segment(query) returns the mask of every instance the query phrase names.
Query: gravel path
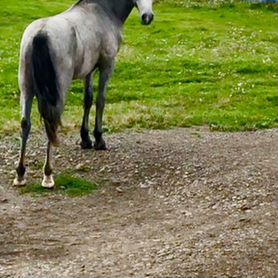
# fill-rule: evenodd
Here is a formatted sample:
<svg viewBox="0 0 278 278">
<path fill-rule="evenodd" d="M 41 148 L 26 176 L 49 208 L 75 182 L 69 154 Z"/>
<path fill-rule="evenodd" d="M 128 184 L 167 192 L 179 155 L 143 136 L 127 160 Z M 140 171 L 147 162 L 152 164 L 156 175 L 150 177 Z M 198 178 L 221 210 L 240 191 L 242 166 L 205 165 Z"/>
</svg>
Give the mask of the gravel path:
<svg viewBox="0 0 278 278">
<path fill-rule="evenodd" d="M 74 135 L 61 136 L 63 144 L 56 153 L 55 173 L 71 169 L 88 179 L 103 184 L 102 189 L 96 193 L 82 198 L 71 198 L 57 194 L 41 197 L 19 194 L 19 190 L 11 186 L 19 145 L 18 139 L 11 137 L 2 139 L 0 145 L 0 173 L 2 177 L 0 184 L 0 277 L 89 277 L 145 277 L 276 277 L 276 196 L 276 177 L 277 169 L 276 150 L 277 130 L 240 133 L 212 133 L 202 128 L 200 129 L 177 129 L 166 131 L 148 131 L 140 133 L 124 133 L 106 136 L 109 150 L 105 152 L 81 151 L 78 145 L 78 137 Z M 33 133 L 29 146 L 28 157 L 30 182 L 40 181 L 44 152 L 43 137 Z"/>
</svg>

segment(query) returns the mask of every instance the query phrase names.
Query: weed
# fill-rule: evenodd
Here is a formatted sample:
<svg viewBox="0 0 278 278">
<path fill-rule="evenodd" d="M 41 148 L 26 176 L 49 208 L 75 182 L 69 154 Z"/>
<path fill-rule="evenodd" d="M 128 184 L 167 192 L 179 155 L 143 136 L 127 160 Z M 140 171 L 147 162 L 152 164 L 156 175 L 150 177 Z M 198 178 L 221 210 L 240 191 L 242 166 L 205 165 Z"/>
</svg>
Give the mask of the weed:
<svg viewBox="0 0 278 278">
<path fill-rule="evenodd" d="M 30 193 L 34 195 L 40 195 L 55 194 L 59 193 L 60 194 L 64 194 L 70 197 L 78 197 L 90 194 L 97 190 L 98 186 L 97 185 L 86 180 L 82 178 L 76 177 L 72 175 L 68 174 L 62 174 L 57 177 L 55 181 L 55 185 L 54 189 L 46 189 L 41 186 L 41 185 L 36 183 L 25 187 L 21 189 L 21 193 L 23 194 Z"/>
</svg>

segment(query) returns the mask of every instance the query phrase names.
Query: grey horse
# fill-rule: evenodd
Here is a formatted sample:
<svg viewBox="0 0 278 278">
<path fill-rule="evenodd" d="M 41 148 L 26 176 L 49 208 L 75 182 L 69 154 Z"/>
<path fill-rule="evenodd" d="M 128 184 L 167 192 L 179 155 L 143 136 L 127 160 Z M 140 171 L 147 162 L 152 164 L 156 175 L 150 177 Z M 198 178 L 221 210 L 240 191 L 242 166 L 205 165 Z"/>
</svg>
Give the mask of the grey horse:
<svg viewBox="0 0 278 278">
<path fill-rule="evenodd" d="M 100 72 L 98 94 L 96 100 L 96 113 L 94 135 L 95 139 L 94 148 L 99 151 L 107 148 L 102 135 L 102 122 L 107 84 L 113 71 L 115 61 L 122 39 L 122 27 L 135 5 L 140 12 L 142 23 L 148 25 L 153 21 L 152 0 L 81 0 L 66 11 L 52 17 L 37 20 L 27 27 L 22 38 L 20 54 L 19 79 L 19 84 L 21 92 L 21 108 L 22 112 L 21 127 L 22 136 L 19 162 L 16 169 L 17 175 L 13 185 L 20 186 L 26 185 L 26 174 L 25 159 L 26 145 L 31 126 L 30 118 L 32 102 L 35 95 L 38 100 L 38 107 L 44 123 L 48 141 L 42 186 L 51 189 L 54 185 L 52 162 L 52 147 L 58 145 L 57 129 L 61 121 L 61 116 L 64 108 L 67 92 L 73 79 L 83 79 L 85 84 L 84 112 L 81 130 L 81 147 L 85 149 L 93 148 L 92 142 L 89 135 L 89 113 L 93 102 L 92 77 L 96 70 Z"/>
</svg>

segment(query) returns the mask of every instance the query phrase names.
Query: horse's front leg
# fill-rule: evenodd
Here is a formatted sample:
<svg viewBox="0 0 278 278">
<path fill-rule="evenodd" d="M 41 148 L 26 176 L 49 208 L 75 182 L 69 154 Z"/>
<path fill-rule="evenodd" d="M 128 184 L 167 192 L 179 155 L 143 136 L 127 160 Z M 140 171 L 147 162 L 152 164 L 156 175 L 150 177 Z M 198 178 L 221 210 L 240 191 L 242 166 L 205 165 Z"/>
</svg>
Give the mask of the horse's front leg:
<svg viewBox="0 0 278 278">
<path fill-rule="evenodd" d="M 94 146 L 95 150 L 107 150 L 106 145 L 102 135 L 103 133 L 102 125 L 103 119 L 103 115 L 105 104 L 106 97 L 106 93 L 108 82 L 112 74 L 114 66 L 114 61 L 113 61 L 103 66 L 101 66 L 100 69 L 99 85 L 99 89 L 96 101 L 96 114 L 95 127 L 94 132 L 95 142 Z"/>
<path fill-rule="evenodd" d="M 90 75 L 86 76 L 85 82 L 85 86 L 84 105 L 84 112 L 81 130 L 80 132 L 81 138 L 82 140 L 80 146 L 81 144 L 82 149 L 89 149 L 93 148 L 91 138 L 90 140 L 89 131 L 89 115 L 93 102 L 93 95 L 92 78 L 92 74 L 88 74 Z"/>
</svg>

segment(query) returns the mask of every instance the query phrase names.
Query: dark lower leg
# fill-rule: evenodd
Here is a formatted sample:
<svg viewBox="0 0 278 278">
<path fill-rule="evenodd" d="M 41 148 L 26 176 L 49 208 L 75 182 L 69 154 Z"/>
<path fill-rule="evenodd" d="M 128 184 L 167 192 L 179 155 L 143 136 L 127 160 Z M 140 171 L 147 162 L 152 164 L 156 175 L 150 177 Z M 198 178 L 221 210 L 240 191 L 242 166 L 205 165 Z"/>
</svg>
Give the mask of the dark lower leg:
<svg viewBox="0 0 278 278">
<path fill-rule="evenodd" d="M 23 180 L 24 180 L 25 174 L 26 173 L 25 160 L 26 146 L 31 126 L 31 122 L 25 118 L 22 118 L 21 123 L 21 130 L 22 128 L 21 135 L 21 148 L 19 161 L 18 165 L 16 169 L 17 174 L 17 178 L 19 182 Z"/>
<path fill-rule="evenodd" d="M 103 92 L 103 91 L 98 94 L 96 105 L 96 117 L 94 133 L 95 141 L 94 148 L 97 150 L 107 150 L 105 142 L 102 136 L 103 132 L 102 128 L 103 114 L 104 109 L 105 105 L 105 96 Z"/>
<path fill-rule="evenodd" d="M 26 92 L 22 92 L 21 95 L 21 107 L 22 111 L 21 128 L 21 144 L 20 155 L 18 165 L 16 169 L 17 175 L 14 181 L 14 185 L 19 186 L 25 185 L 26 181 L 25 179 L 26 173 L 25 160 L 26 146 L 31 127 L 31 123 L 30 119 L 33 96 L 33 95 L 26 96 L 27 94 Z"/>
<path fill-rule="evenodd" d="M 81 142 L 81 147 L 84 149 L 88 149 L 92 148 L 92 142 L 89 135 L 89 115 L 90 111 L 93 101 L 93 96 L 91 80 L 91 75 L 90 75 L 86 77 L 85 83 L 85 87 L 84 106 L 84 112 L 81 130 L 80 133 L 82 141 Z"/>
<path fill-rule="evenodd" d="M 49 176 L 52 175 L 52 170 L 53 172 L 52 167 L 51 161 L 52 155 L 52 146 L 50 142 L 48 142 L 47 147 L 47 151 L 46 158 L 44 166 L 44 172 L 45 176 Z"/>
<path fill-rule="evenodd" d="M 52 166 L 52 145 L 50 141 L 49 140 L 47 147 L 47 151 L 46 158 L 44 166 L 44 177 L 42 182 L 42 186 L 49 189 L 54 187 L 54 180 L 52 174 L 53 169 Z"/>
<path fill-rule="evenodd" d="M 103 138 L 102 133 L 103 135 L 102 129 L 100 129 L 96 128 L 94 131 L 95 142 L 94 146 L 95 150 L 105 150 L 107 149 L 106 144 Z"/>
<path fill-rule="evenodd" d="M 104 106 L 105 108 L 106 91 L 108 82 L 113 70 L 113 61 L 110 61 L 110 64 L 104 66 L 100 71 L 99 86 L 99 90 L 96 103 L 96 116 L 94 133 L 95 141 L 94 148 L 97 150 L 107 150 L 106 145 L 104 140 L 102 136 L 103 132 L 102 126 L 103 118 Z"/>
</svg>

